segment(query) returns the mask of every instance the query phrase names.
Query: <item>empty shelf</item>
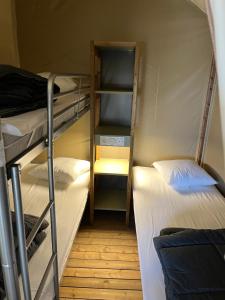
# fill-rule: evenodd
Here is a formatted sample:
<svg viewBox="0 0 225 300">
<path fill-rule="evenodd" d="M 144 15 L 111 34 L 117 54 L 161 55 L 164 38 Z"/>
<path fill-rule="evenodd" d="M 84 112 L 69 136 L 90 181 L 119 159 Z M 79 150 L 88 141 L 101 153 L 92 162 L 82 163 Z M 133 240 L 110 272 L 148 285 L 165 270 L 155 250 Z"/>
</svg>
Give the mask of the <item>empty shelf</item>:
<svg viewBox="0 0 225 300">
<path fill-rule="evenodd" d="M 95 193 L 95 210 L 103 210 L 122 211 L 126 211 L 126 191 L 124 190 L 118 190 L 105 189 L 101 190 L 97 190 Z"/>
<path fill-rule="evenodd" d="M 103 125 L 99 125 L 95 130 L 95 134 L 98 135 L 106 135 L 125 136 L 130 136 L 130 127 L 120 126 L 115 126 Z"/>
</svg>

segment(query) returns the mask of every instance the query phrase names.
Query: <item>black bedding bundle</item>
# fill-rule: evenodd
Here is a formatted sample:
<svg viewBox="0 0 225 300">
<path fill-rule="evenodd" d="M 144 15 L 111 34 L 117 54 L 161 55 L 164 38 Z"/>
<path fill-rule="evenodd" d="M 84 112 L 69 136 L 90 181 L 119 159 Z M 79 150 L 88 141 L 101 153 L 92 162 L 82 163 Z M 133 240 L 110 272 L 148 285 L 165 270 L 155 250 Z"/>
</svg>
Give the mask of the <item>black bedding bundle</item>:
<svg viewBox="0 0 225 300">
<path fill-rule="evenodd" d="M 44 230 L 48 227 L 49 223 L 45 220 L 44 220 L 35 237 L 27 251 L 28 259 L 29 261 L 44 240 L 46 236 L 46 232 Z M 38 218 L 32 215 L 30 215 L 24 214 L 24 221 L 26 238 L 28 237 L 33 227 L 37 221 Z M 13 230 L 15 247 L 18 271 L 20 274 L 19 255 L 18 246 L 18 242 L 16 228 L 16 224 L 15 213 L 11 211 Z M 4 282 L 3 278 L 3 274 L 1 268 L 0 269 L 0 298 L 1 300 L 5 298 Z"/>
<path fill-rule="evenodd" d="M 30 111 L 45 107 L 47 106 L 47 84 L 48 80 L 38 75 L 15 67 L 8 65 L 0 65 L 0 116 L 1 118 L 13 116 Z M 60 89 L 55 83 L 54 88 L 54 93 L 58 93 Z"/>
<path fill-rule="evenodd" d="M 225 229 L 209 230 L 211 229 L 202 229 L 166 228 L 161 231 L 160 236 L 154 238 L 154 244 L 163 269 L 167 300 L 225 300 Z"/>
</svg>

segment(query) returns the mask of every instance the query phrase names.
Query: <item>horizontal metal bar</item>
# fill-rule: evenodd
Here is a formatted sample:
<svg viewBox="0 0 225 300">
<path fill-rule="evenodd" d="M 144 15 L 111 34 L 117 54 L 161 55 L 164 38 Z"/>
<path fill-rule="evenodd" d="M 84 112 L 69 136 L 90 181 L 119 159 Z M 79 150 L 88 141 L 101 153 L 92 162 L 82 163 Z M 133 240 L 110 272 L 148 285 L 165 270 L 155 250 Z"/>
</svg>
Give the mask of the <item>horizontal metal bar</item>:
<svg viewBox="0 0 225 300">
<path fill-rule="evenodd" d="M 72 118 L 65 123 L 60 126 L 60 128 L 59 128 L 55 131 L 53 137 L 54 135 L 54 140 L 55 140 L 61 136 L 63 132 L 64 132 L 69 128 L 88 111 L 89 111 L 89 105 L 87 106 L 80 112 L 79 113 L 79 118 L 76 116 Z"/>
<path fill-rule="evenodd" d="M 34 298 L 34 300 L 39 300 L 43 291 L 44 286 L 46 282 L 48 276 L 52 265 L 56 258 L 56 254 L 54 253 L 53 253 L 46 268 L 45 272 L 43 276 L 39 285 L 38 289 Z"/>
<path fill-rule="evenodd" d="M 45 144 L 46 136 L 40 138 L 40 140 L 35 143 L 28 148 L 11 161 L 7 163 L 6 168 L 7 166 L 7 170 L 13 164 L 20 164 L 22 169 L 36 157 L 43 152 L 43 151 L 46 147 L 46 142 Z M 59 137 L 63 132 L 71 126 L 78 120 L 77 117 L 72 120 L 73 121 L 69 120 L 68 122 L 68 126 L 65 126 L 65 124 L 63 124 L 56 129 L 54 131 L 54 137 L 55 139 Z M 87 107 L 79 113 L 79 118 L 85 113 L 89 110 L 89 103 L 88 105 L 87 104 L 88 108 Z M 10 174 L 8 174 L 8 179 L 10 178 Z"/>
<path fill-rule="evenodd" d="M 20 154 L 13 160 L 7 163 L 6 168 L 7 166 L 7 169 L 11 167 L 12 164 L 20 164 L 21 168 L 22 169 L 36 157 L 40 154 L 42 153 L 46 146 L 45 143 L 45 137 L 42 137 L 39 141 L 35 143 Z M 10 178 L 9 174 L 8 173 L 8 178 Z"/>
<path fill-rule="evenodd" d="M 57 74 L 52 74 L 57 78 L 72 78 L 81 79 L 83 78 L 90 79 L 90 75 L 89 74 L 75 73 L 68 73 L 62 74 L 64 73 L 59 73 Z"/>
<path fill-rule="evenodd" d="M 87 87 L 85 87 L 80 89 L 78 88 L 72 90 L 66 91 L 68 92 L 63 92 L 55 94 L 54 93 L 53 99 L 57 99 L 63 97 L 67 95 L 82 94 L 88 94 L 90 93 L 90 89 Z"/>
<path fill-rule="evenodd" d="M 82 95 L 79 100 L 78 100 L 75 102 L 74 102 L 61 111 L 55 114 L 54 115 L 54 121 L 56 121 L 58 117 L 59 117 L 65 112 L 71 108 L 76 106 L 78 104 L 85 100 L 90 98 L 90 96 L 84 96 Z"/>
<path fill-rule="evenodd" d="M 26 248 L 27 250 L 30 246 L 33 240 L 41 226 L 48 212 L 53 204 L 53 201 L 49 202 L 41 215 L 35 224 L 30 233 L 26 241 Z"/>
</svg>

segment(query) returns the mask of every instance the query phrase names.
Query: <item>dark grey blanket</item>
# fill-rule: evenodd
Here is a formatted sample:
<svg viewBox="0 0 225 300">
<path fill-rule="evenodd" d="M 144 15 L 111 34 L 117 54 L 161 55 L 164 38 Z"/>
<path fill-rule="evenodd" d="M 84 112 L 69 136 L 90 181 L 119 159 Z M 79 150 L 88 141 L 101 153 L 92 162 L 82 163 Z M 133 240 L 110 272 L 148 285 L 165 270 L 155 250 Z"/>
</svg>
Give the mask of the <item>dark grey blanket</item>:
<svg viewBox="0 0 225 300">
<path fill-rule="evenodd" d="M 15 67 L 8 65 L 0 65 L 0 117 L 8 117 L 16 115 L 41 108 L 46 107 L 47 105 L 47 79 L 44 78 L 38 75 Z M 61 89 L 56 85 L 54 85 L 54 93 L 58 93 Z"/>
<path fill-rule="evenodd" d="M 44 240 L 47 234 L 43 231 L 48 227 L 49 223 L 45 220 L 44 220 L 33 241 L 27 251 L 28 259 L 29 261 Z M 36 222 L 38 218 L 32 215 L 29 215 L 25 214 L 24 217 L 24 221 L 26 238 L 27 238 Z M 18 244 L 16 228 L 16 224 L 15 213 L 11 211 L 13 230 L 15 247 L 18 271 L 20 273 L 19 257 Z M 0 298 L 1 300 L 5 298 L 4 282 L 1 267 L 0 268 Z"/>
<path fill-rule="evenodd" d="M 225 300 L 225 229 L 219 229 L 215 230 L 205 229 L 198 230 L 194 229 L 168 228 L 161 231 L 160 236 L 154 238 L 154 244 L 162 266 L 165 282 L 167 300 Z"/>
</svg>

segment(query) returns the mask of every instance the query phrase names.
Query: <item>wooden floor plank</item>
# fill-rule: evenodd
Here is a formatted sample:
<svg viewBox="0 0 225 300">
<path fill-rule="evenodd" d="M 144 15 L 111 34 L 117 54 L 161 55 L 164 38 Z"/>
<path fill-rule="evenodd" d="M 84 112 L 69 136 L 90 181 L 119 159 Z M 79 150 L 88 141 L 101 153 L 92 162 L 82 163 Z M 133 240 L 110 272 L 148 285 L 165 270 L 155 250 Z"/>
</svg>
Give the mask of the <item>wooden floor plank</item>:
<svg viewBox="0 0 225 300">
<path fill-rule="evenodd" d="M 134 261 L 138 262 L 139 260 L 138 256 L 135 252 L 135 254 L 131 253 L 108 253 L 90 252 L 83 252 L 71 251 L 70 258 L 79 259 L 90 259 L 88 260 L 95 259 L 109 260 L 126 261 Z"/>
<path fill-rule="evenodd" d="M 113 300 L 117 299 L 124 300 L 128 300 L 126 299 L 133 300 L 137 300 L 142 299 L 142 295 L 141 291 L 120 290 L 97 289 L 85 288 L 79 288 L 61 287 L 60 292 L 60 297 L 71 297 L 74 299 L 80 298 L 89 299 L 96 299 Z"/>
<path fill-rule="evenodd" d="M 80 231 L 79 233 L 78 231 L 77 238 L 83 237 L 81 238 L 102 238 L 119 239 L 127 239 L 136 240 L 136 236 L 134 233 L 134 232 L 123 232 L 114 231 L 116 232 L 107 231 L 109 232 L 101 231 Z"/>
<path fill-rule="evenodd" d="M 60 297 L 59 300 L 72 300 L 75 298 L 71 298 L 65 297 L 67 298 L 63 297 Z M 87 299 L 76 298 L 76 300 L 85 300 Z M 94 299 L 95 300 L 100 300 L 98 299 Z M 93 299 L 92 299 L 92 300 L 93 300 Z"/>
<path fill-rule="evenodd" d="M 104 217 L 98 220 L 93 227 L 88 226 L 82 227 L 79 231 L 73 244 L 69 258 L 61 280 L 60 289 L 60 299 L 63 300 L 116 300 L 143 300 L 141 288 L 141 279 L 138 254 L 136 234 L 134 230 L 127 228 L 124 224 L 124 219 L 121 223 L 118 216 L 115 220 L 113 214 L 110 220 Z"/>
<path fill-rule="evenodd" d="M 72 248 L 73 251 L 87 252 L 91 252 L 108 253 L 118 253 L 129 254 L 127 253 L 137 254 L 138 252 L 137 247 L 119 246 L 114 246 L 96 245 L 80 245 L 74 244 Z"/>
<path fill-rule="evenodd" d="M 127 270 L 139 270 L 139 264 L 138 262 L 122 261 L 118 261 L 94 260 L 86 260 L 69 258 L 69 259 L 67 262 L 67 267 L 71 267 L 71 268 L 75 267 L 80 268 L 102 269 L 108 269 Z"/>
<path fill-rule="evenodd" d="M 140 272 L 135 270 L 123 270 L 103 269 L 95 269 L 75 268 L 71 268 L 67 267 L 64 271 L 64 276 L 84 277 L 95 278 L 111 278 L 130 279 L 140 279 Z"/>
<path fill-rule="evenodd" d="M 119 239 L 113 238 L 115 239 L 105 238 L 90 238 L 80 237 L 76 239 L 75 244 L 84 245 L 104 245 L 108 246 L 112 245 L 125 246 L 137 246 L 137 241 L 135 240 L 124 239 Z"/>
<path fill-rule="evenodd" d="M 60 297 L 59 300 L 72 300 L 75 298 L 71 298 L 65 297 L 67 298 L 63 297 Z M 83 298 L 84 299 L 80 298 L 76 298 L 76 300 L 87 300 Z M 98 299 L 94 299 L 95 300 L 100 300 Z M 93 300 L 93 299 L 92 299 L 92 300 Z"/>
<path fill-rule="evenodd" d="M 86 287 L 100 289 L 112 289 L 137 290 L 141 290 L 141 281 L 139 280 L 133 280 L 117 279 L 113 279 L 93 278 L 86 278 L 68 277 L 64 277 L 61 283 L 61 286 L 66 287 L 81 287 L 79 288 Z"/>
</svg>

